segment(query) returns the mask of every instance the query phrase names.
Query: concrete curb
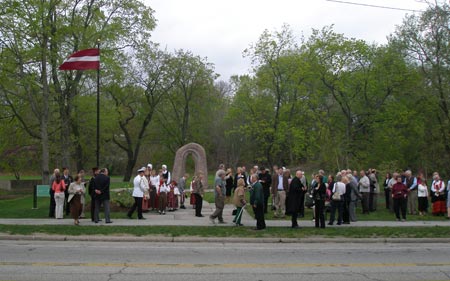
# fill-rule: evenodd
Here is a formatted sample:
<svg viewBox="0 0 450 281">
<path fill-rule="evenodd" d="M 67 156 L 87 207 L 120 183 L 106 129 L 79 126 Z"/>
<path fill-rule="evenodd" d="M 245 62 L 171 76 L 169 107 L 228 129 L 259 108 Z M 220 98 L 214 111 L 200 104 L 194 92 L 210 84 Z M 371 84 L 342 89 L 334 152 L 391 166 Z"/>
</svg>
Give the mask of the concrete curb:
<svg viewBox="0 0 450 281">
<path fill-rule="evenodd" d="M 165 243 L 246 243 L 297 243 L 301 244 L 318 243 L 353 243 L 357 244 L 376 243 L 450 243 L 450 238 L 344 238 L 340 237 L 332 238 L 317 237 L 299 238 L 265 238 L 227 237 L 207 237 L 185 236 L 176 237 L 160 236 L 112 236 L 100 235 L 76 236 L 54 235 L 35 234 L 31 235 L 18 235 L 0 234 L 0 240 L 13 241 L 69 241 L 92 242 L 142 242 Z"/>
</svg>

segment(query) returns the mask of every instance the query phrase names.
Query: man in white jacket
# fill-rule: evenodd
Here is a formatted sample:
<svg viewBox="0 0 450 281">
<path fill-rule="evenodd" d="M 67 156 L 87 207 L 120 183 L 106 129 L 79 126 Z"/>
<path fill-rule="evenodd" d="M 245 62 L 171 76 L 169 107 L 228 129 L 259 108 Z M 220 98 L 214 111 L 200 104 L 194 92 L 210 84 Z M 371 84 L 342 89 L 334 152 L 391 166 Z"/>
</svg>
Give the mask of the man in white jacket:
<svg viewBox="0 0 450 281">
<path fill-rule="evenodd" d="M 142 214 L 142 203 L 143 197 L 145 192 L 147 192 L 149 188 L 149 184 L 147 179 L 144 175 L 145 169 L 145 167 L 143 167 L 138 170 L 138 175 L 134 178 L 133 182 L 134 186 L 132 195 L 135 201 L 128 213 L 127 215 L 131 220 L 133 212 L 137 209 L 138 215 L 138 219 L 142 220 L 145 219 Z"/>
</svg>

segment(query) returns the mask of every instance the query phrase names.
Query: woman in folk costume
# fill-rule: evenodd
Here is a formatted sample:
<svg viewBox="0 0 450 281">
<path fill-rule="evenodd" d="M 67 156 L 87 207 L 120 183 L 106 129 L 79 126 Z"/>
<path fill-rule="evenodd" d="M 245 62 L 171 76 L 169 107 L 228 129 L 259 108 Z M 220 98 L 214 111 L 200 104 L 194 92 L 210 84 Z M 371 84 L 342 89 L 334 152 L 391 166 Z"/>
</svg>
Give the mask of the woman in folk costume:
<svg viewBox="0 0 450 281">
<path fill-rule="evenodd" d="M 190 204 L 193 208 L 194 209 L 196 208 L 195 199 L 196 199 L 195 195 L 193 191 L 193 183 L 195 182 L 196 178 L 194 175 L 190 184 Z"/>
<path fill-rule="evenodd" d="M 431 187 L 432 214 L 435 215 L 443 215 L 447 212 L 446 207 L 446 200 L 445 185 L 444 183 L 437 172 L 436 171 L 433 175 L 433 181 Z"/>
<path fill-rule="evenodd" d="M 178 207 L 178 201 L 177 196 L 175 193 L 175 189 L 177 189 L 177 185 L 176 181 L 172 181 L 168 187 L 169 191 L 167 195 L 168 209 L 169 212 L 171 212 L 175 211 Z"/>
<path fill-rule="evenodd" d="M 153 211 L 157 209 L 158 209 L 158 201 L 159 203 L 158 195 L 158 191 L 160 184 L 160 179 L 159 175 L 156 174 L 156 170 L 151 170 L 149 185 L 150 185 L 149 194 L 149 206 L 152 210 Z"/>
<path fill-rule="evenodd" d="M 158 190 L 158 194 L 159 200 L 158 199 L 159 210 L 159 214 L 165 215 L 165 213 L 167 206 L 167 194 L 169 191 L 169 189 L 167 185 L 166 184 L 165 180 L 162 176 L 162 171 L 160 171 L 160 181 Z"/>
<path fill-rule="evenodd" d="M 147 164 L 149 165 L 145 168 L 144 175 L 144 176 L 149 184 L 148 189 L 146 189 L 143 196 L 142 205 L 142 211 L 147 213 L 150 207 L 150 185 L 151 165 L 152 164 Z"/>
</svg>

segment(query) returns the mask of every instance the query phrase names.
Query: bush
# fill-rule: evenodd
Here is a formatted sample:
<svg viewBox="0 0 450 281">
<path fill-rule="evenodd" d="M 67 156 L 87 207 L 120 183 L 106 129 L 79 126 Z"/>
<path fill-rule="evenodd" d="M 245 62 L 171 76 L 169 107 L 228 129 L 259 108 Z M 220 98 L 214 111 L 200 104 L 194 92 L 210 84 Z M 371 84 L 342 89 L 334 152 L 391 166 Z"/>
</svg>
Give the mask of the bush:
<svg viewBox="0 0 450 281">
<path fill-rule="evenodd" d="M 134 204 L 134 200 L 132 196 L 132 193 L 133 189 L 131 188 L 127 188 L 117 192 L 111 192 L 110 197 L 111 195 L 111 203 L 123 208 L 129 208 Z"/>
</svg>

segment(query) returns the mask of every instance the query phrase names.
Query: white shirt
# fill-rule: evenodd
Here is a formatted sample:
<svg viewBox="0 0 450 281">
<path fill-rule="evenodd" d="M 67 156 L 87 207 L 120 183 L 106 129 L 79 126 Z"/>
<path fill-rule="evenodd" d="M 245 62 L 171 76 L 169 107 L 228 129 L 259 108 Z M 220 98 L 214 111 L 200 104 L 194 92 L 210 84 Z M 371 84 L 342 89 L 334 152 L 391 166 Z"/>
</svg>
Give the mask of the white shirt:
<svg viewBox="0 0 450 281">
<path fill-rule="evenodd" d="M 133 183 L 134 187 L 132 196 L 135 197 L 143 197 L 144 193 L 144 192 L 148 191 L 149 187 L 148 180 L 143 176 L 138 175 L 134 178 Z"/>
<path fill-rule="evenodd" d="M 336 182 L 334 186 L 332 191 L 333 193 L 337 192 L 341 195 L 344 195 L 346 191 L 346 185 L 342 182 Z"/>
<path fill-rule="evenodd" d="M 158 189 L 160 184 L 160 180 L 159 175 L 155 176 L 151 176 L 150 178 L 150 181 L 151 185 L 156 187 Z"/>
<path fill-rule="evenodd" d="M 363 176 L 360 180 L 359 182 L 360 192 L 366 193 L 370 192 L 370 181 L 368 177 L 367 176 Z"/>
<path fill-rule="evenodd" d="M 426 185 L 419 184 L 418 187 L 418 197 L 427 197 L 428 195 L 428 190 Z"/>
<path fill-rule="evenodd" d="M 435 181 L 435 179 L 432 183 L 431 187 L 431 191 L 436 192 L 442 193 L 445 189 L 445 185 L 443 181 L 441 180 Z"/>
<path fill-rule="evenodd" d="M 283 181 L 283 175 L 278 175 L 278 184 L 277 188 L 279 191 L 283 191 L 284 190 Z"/>
<path fill-rule="evenodd" d="M 168 193 L 170 190 L 168 186 L 164 183 L 160 186 L 159 187 L 159 192 L 162 193 Z"/>
</svg>

